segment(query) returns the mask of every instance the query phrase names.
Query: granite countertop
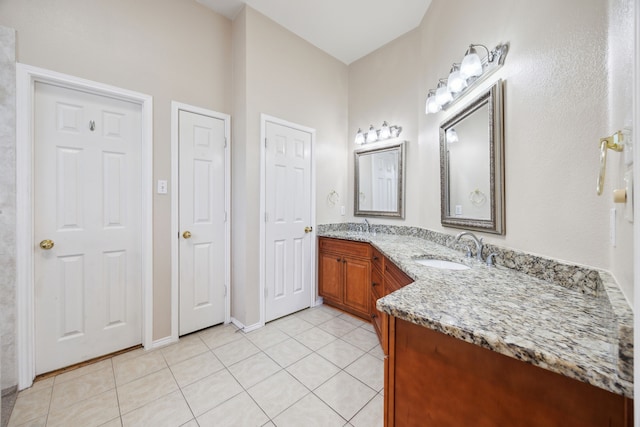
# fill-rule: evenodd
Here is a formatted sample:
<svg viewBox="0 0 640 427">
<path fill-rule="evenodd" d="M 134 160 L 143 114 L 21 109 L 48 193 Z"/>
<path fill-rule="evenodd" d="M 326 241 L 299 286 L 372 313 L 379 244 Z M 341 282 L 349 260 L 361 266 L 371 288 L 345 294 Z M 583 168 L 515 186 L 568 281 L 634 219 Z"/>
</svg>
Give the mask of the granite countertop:
<svg viewBox="0 0 640 427">
<path fill-rule="evenodd" d="M 632 357 L 619 357 L 632 350 L 632 312 L 612 277 L 605 272 L 599 272 L 606 291 L 597 296 L 561 286 L 503 266 L 489 267 L 473 258 L 466 258 L 462 253 L 420 237 L 380 233 L 374 234 L 346 231 L 320 231 L 319 236 L 369 242 L 415 280 L 415 282 L 376 301 L 378 309 L 396 317 L 446 334 L 451 336 L 633 399 Z M 420 265 L 413 260 L 423 256 L 460 262 L 470 266 L 469 270 L 441 270 Z"/>
</svg>

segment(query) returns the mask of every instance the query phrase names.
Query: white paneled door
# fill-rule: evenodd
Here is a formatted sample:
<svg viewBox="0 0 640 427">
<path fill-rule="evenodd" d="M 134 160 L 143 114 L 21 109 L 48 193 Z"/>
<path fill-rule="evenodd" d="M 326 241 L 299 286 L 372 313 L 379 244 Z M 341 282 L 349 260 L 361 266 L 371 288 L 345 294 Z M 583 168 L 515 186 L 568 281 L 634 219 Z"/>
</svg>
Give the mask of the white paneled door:
<svg viewBox="0 0 640 427">
<path fill-rule="evenodd" d="M 270 321 L 310 306 L 312 287 L 312 262 L 311 257 L 313 240 L 311 206 L 311 172 L 312 160 L 311 133 L 282 124 L 266 121 L 265 126 L 266 143 L 265 156 L 266 173 L 265 192 L 266 225 L 265 232 L 265 284 L 266 288 L 265 321 Z"/>
<path fill-rule="evenodd" d="M 179 334 L 182 335 L 220 323 L 225 321 L 225 303 L 227 272 L 226 194 L 227 189 L 226 136 L 227 121 L 223 119 L 181 110 L 178 117 L 179 135 L 179 292 Z"/>
<path fill-rule="evenodd" d="M 142 205 L 141 146 L 142 142 L 141 105 L 44 83 L 36 83 L 34 103 L 34 211 L 35 350 L 36 375 L 139 344 L 142 337 L 142 257 L 141 226 Z"/>
</svg>

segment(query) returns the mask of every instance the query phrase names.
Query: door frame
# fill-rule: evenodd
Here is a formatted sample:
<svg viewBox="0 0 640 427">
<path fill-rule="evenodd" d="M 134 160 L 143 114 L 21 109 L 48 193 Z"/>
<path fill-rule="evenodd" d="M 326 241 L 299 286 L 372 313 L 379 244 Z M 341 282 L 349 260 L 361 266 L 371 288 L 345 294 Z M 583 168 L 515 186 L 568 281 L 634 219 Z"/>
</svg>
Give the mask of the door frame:
<svg viewBox="0 0 640 427">
<path fill-rule="evenodd" d="M 230 132 L 230 115 L 203 108 L 182 103 L 172 100 L 171 108 L 171 219 L 171 330 L 171 342 L 178 341 L 179 335 L 179 222 L 179 112 L 183 111 L 223 120 L 225 124 L 225 210 L 226 214 L 225 233 L 225 317 L 224 324 L 230 323 L 230 288 L 231 250 L 230 246 L 231 214 L 231 166 L 230 149 L 231 145 Z"/>
<path fill-rule="evenodd" d="M 142 285 L 141 295 L 142 343 L 147 350 L 152 345 L 153 307 L 153 258 L 153 217 L 152 192 L 153 146 L 152 97 L 148 95 L 28 65 L 17 63 L 16 69 L 16 269 L 17 337 L 18 388 L 21 390 L 31 386 L 35 377 L 35 320 L 34 269 L 35 265 L 34 248 L 34 185 L 33 181 L 34 137 L 33 131 L 34 121 L 34 98 L 36 82 L 51 84 L 135 103 L 141 106 L 141 145 L 142 223 L 141 235 Z"/>
<path fill-rule="evenodd" d="M 315 129 L 294 123 L 272 116 L 262 113 L 261 118 L 260 141 L 260 232 L 259 284 L 260 294 L 260 323 L 255 327 L 244 330 L 247 332 L 257 327 L 264 326 L 266 322 L 266 212 L 266 123 L 271 123 L 292 128 L 304 132 L 309 133 L 311 137 L 311 142 L 310 146 L 311 152 L 311 174 L 310 179 L 311 193 L 310 220 L 313 230 L 309 235 L 311 239 L 311 285 L 310 308 L 320 303 L 317 296 L 316 253 L 316 164 L 315 153 L 316 131 Z"/>
</svg>

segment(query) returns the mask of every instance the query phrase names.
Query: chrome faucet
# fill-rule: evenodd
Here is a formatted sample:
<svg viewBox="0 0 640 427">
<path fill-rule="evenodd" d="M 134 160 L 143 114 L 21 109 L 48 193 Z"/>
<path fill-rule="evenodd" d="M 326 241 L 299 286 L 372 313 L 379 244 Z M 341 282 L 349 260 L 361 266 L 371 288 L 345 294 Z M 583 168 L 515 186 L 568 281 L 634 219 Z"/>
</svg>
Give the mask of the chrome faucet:
<svg viewBox="0 0 640 427">
<path fill-rule="evenodd" d="M 369 234 L 370 232 L 370 224 L 369 222 L 365 217 L 364 222 L 366 226 L 366 233 Z"/>
<path fill-rule="evenodd" d="M 454 238 L 453 244 L 458 243 L 460 239 L 464 236 L 469 236 L 474 242 L 476 246 L 477 252 L 476 256 L 477 260 L 481 261 L 483 260 L 482 255 L 483 244 L 483 240 L 482 238 L 478 238 L 471 232 L 467 231 L 463 231 L 456 235 L 455 240 Z"/>
</svg>

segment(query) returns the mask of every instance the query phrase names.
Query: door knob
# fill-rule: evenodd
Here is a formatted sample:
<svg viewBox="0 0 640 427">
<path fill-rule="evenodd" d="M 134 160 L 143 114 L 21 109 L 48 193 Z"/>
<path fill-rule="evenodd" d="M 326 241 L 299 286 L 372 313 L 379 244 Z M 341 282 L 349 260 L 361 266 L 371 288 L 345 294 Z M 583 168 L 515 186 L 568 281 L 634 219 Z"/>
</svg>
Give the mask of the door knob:
<svg viewBox="0 0 640 427">
<path fill-rule="evenodd" d="M 52 240 L 48 239 L 44 240 L 42 240 L 39 245 L 42 249 L 47 250 L 49 250 L 53 248 L 54 247 L 54 243 Z"/>
<path fill-rule="evenodd" d="M 187 239 L 191 238 L 192 235 L 190 231 L 185 231 L 182 236 L 183 236 L 183 238 Z"/>
<path fill-rule="evenodd" d="M 313 231 L 313 228 L 308 226 L 304 228 L 305 233 L 309 233 Z"/>
</svg>

